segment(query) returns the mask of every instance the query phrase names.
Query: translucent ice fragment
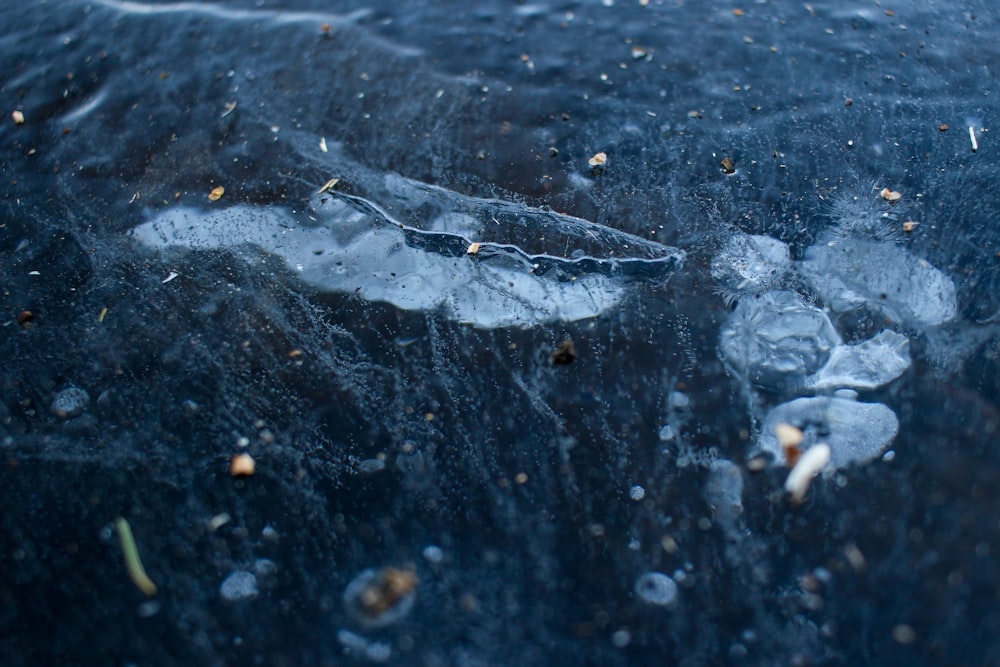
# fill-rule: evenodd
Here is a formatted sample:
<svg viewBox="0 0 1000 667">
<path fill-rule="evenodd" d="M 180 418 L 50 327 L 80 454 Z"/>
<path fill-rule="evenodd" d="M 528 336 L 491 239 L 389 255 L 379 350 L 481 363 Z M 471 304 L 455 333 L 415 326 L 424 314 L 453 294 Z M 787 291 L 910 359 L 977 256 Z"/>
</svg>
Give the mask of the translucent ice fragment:
<svg viewBox="0 0 1000 667">
<path fill-rule="evenodd" d="M 59 417 L 64 419 L 79 416 L 85 411 L 90 401 L 89 394 L 82 388 L 72 386 L 64 389 L 57 394 L 53 400 L 51 406 L 52 412 Z"/>
<path fill-rule="evenodd" d="M 705 500 L 712 508 L 716 518 L 726 529 L 732 529 L 743 510 L 742 500 L 743 482 L 742 472 L 739 467 L 731 461 L 725 460 L 718 460 L 711 463 L 705 489 Z"/>
<path fill-rule="evenodd" d="M 841 344 L 841 339 L 824 312 L 802 300 L 797 294 L 787 291 L 772 291 L 742 298 L 722 328 L 720 347 L 724 359 L 737 376 L 746 377 L 757 386 L 772 390 L 781 390 L 800 386 L 807 376 L 813 375 L 826 364 L 834 348 Z"/>
<path fill-rule="evenodd" d="M 839 345 L 833 349 L 827 362 L 820 370 L 806 379 L 804 384 L 806 388 L 816 391 L 827 391 L 840 388 L 849 388 L 861 390 L 871 390 L 888 383 L 900 376 L 910 366 L 909 341 L 907 337 L 890 330 L 884 330 L 871 339 L 852 345 Z"/>
<path fill-rule="evenodd" d="M 682 251 L 577 219 L 508 202 L 469 198 L 425 186 L 420 188 L 399 177 L 377 191 L 391 202 L 391 210 L 406 219 L 420 220 L 420 228 L 396 220 L 377 204 L 353 194 L 329 193 L 315 201 L 312 215 L 296 217 L 291 211 L 277 207 L 236 206 L 212 214 L 189 208 L 172 209 L 133 230 L 133 236 L 150 247 L 229 248 L 253 256 L 255 247 L 282 257 L 307 282 L 323 290 L 352 293 L 373 301 L 384 301 L 406 310 L 437 311 L 452 319 L 480 327 L 529 326 L 548 321 L 573 321 L 595 316 L 618 304 L 632 279 L 666 280 L 683 262 Z"/>
<path fill-rule="evenodd" d="M 918 327 L 937 325 L 953 319 L 957 311 L 956 290 L 951 278 L 927 262 L 890 242 L 850 237 L 839 237 L 807 249 L 800 268 L 827 305 L 835 311 L 844 312 L 863 306 L 870 308 L 894 320 Z"/>
<path fill-rule="evenodd" d="M 887 329 L 871 339 L 854 345 L 844 345 L 825 312 L 807 303 L 792 292 L 771 291 L 761 295 L 744 297 L 729 318 L 722 331 L 721 348 L 724 358 L 738 376 L 746 376 L 759 387 L 777 391 L 798 390 L 829 391 L 839 388 L 872 389 L 892 381 L 910 366 L 909 341 L 905 336 Z"/>
<path fill-rule="evenodd" d="M 727 298 L 734 298 L 741 294 L 755 294 L 774 289 L 779 286 L 791 263 L 788 246 L 779 240 L 763 235 L 749 235 L 741 232 L 729 238 L 721 250 L 714 258 L 711 265 L 711 274 Z"/>
<path fill-rule="evenodd" d="M 797 399 L 774 407 L 765 418 L 758 441 L 758 448 L 773 454 L 775 464 L 785 464 L 785 457 L 776 434 L 776 427 L 780 424 L 789 424 L 802 430 L 804 437 L 802 447 L 806 449 L 816 443 L 826 443 L 830 449 L 830 462 L 833 467 L 843 467 L 851 463 L 865 463 L 879 457 L 899 431 L 899 422 L 894 412 L 885 405 L 877 403 L 862 403 L 841 395 Z"/>
</svg>

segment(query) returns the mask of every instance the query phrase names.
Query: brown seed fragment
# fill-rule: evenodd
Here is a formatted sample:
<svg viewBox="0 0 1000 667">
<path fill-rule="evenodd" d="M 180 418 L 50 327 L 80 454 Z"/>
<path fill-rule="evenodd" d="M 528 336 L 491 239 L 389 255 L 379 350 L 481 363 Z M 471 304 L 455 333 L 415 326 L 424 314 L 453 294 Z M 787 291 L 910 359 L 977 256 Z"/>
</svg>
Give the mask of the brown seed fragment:
<svg viewBox="0 0 1000 667">
<path fill-rule="evenodd" d="M 210 201 L 218 201 L 223 195 L 226 189 L 222 186 L 218 186 L 213 188 L 209 194 L 208 197 Z"/>
<path fill-rule="evenodd" d="M 34 317 L 33 313 L 28 310 L 23 310 L 17 315 L 17 320 L 18 324 L 25 328 L 30 328 L 32 324 Z"/>
<path fill-rule="evenodd" d="M 886 187 L 880 192 L 880 196 L 885 200 L 892 203 L 898 202 L 902 196 L 900 192 L 894 191 Z"/>
<path fill-rule="evenodd" d="M 787 467 L 794 468 L 798 461 L 802 452 L 801 445 L 804 439 L 803 432 L 798 428 L 792 425 L 784 423 L 781 423 L 775 426 L 775 433 L 785 457 Z"/>
<path fill-rule="evenodd" d="M 724 157 L 720 164 L 721 164 L 722 171 L 726 174 L 733 174 L 735 171 L 735 167 L 734 163 L 730 157 Z"/>
<path fill-rule="evenodd" d="M 571 339 L 566 339 L 560 343 L 553 352 L 551 356 L 551 361 L 554 366 L 563 365 L 567 365 L 573 362 L 576 357 L 575 345 Z"/>
<path fill-rule="evenodd" d="M 332 178 L 321 187 L 317 193 L 318 194 L 322 194 L 330 192 L 336 187 L 340 180 L 339 178 Z"/>
<path fill-rule="evenodd" d="M 588 160 L 588 164 L 593 168 L 600 168 L 605 166 L 607 162 L 607 154 L 604 152 L 598 152 L 592 157 Z"/>
<path fill-rule="evenodd" d="M 234 477 L 240 478 L 253 476 L 255 472 L 255 461 L 249 454 L 244 453 L 233 456 L 231 460 L 230 465 L 230 474 Z"/>
<path fill-rule="evenodd" d="M 481 248 L 481 243 L 477 242 L 473 242 L 468 246 L 467 250 L 467 254 L 474 255 L 478 254 Z"/>
<path fill-rule="evenodd" d="M 902 228 L 904 232 L 908 233 L 912 232 L 919 223 L 915 221 L 906 221 L 902 223 Z"/>
<path fill-rule="evenodd" d="M 944 132 L 945 132 L 949 129 L 949 125 L 947 124 L 940 124 L 938 127 L 939 131 Z"/>
</svg>

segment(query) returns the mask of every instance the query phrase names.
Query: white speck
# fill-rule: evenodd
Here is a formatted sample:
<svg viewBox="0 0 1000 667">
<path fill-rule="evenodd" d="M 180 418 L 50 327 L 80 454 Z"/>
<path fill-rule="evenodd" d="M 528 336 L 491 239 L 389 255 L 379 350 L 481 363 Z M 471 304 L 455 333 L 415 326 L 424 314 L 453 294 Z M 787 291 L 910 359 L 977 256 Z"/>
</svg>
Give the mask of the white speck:
<svg viewBox="0 0 1000 667">
<path fill-rule="evenodd" d="M 443 559 L 444 555 L 442 549 L 435 545 L 429 545 L 423 549 L 422 554 L 427 561 L 431 563 L 440 563 Z"/>
<path fill-rule="evenodd" d="M 631 635 L 626 629 L 620 629 L 613 633 L 611 640 L 613 645 L 618 648 L 625 648 L 631 641 Z"/>
<path fill-rule="evenodd" d="M 231 515 L 225 512 L 222 512 L 212 517 L 207 523 L 209 530 L 213 532 L 230 522 L 232 519 Z"/>
<path fill-rule="evenodd" d="M 978 144 L 976 135 L 975 130 L 973 126 L 969 126 L 969 133 L 972 146 L 972 151 L 975 152 L 978 150 Z"/>
<path fill-rule="evenodd" d="M 319 145 L 321 152 L 325 153 L 328 152 L 328 149 L 325 137 L 321 137 L 320 140 Z"/>
<path fill-rule="evenodd" d="M 668 442 L 672 441 L 676 438 L 677 434 L 676 429 L 672 425 L 668 424 L 662 427 L 659 432 L 659 437 L 660 441 L 664 442 Z"/>
<path fill-rule="evenodd" d="M 671 406 L 676 409 L 683 409 L 690 406 L 690 398 L 685 394 L 678 391 L 671 392 L 669 399 Z"/>
<path fill-rule="evenodd" d="M 236 570 L 221 583 L 220 592 L 224 599 L 231 602 L 252 599 L 256 597 L 258 593 L 256 576 L 251 572 L 244 570 Z"/>
<path fill-rule="evenodd" d="M 165 284 L 170 282 L 179 276 L 180 274 L 172 270 L 161 282 Z"/>
</svg>

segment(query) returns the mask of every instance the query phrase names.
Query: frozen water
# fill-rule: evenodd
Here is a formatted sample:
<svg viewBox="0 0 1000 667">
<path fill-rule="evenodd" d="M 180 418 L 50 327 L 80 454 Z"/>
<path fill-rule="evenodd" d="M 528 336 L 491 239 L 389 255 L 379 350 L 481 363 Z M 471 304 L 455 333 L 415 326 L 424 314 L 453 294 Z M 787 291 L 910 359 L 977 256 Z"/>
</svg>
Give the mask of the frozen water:
<svg viewBox="0 0 1000 667">
<path fill-rule="evenodd" d="M 757 387 L 777 391 L 801 390 L 830 391 L 839 388 L 874 389 L 899 377 L 910 366 L 909 341 L 905 336 L 887 329 L 868 340 L 852 345 L 844 344 L 825 312 L 807 303 L 793 292 L 777 291 L 741 299 L 722 329 L 720 346 L 723 356 L 738 377 L 748 377 Z"/>
<path fill-rule="evenodd" d="M 179 664 L 361 664 L 391 645 L 393 661 L 423 665 L 548 664 L 815 664 L 988 664 L 997 653 L 995 540 L 999 357 L 989 317 L 1000 309 L 1000 204 L 990 186 L 997 181 L 995 65 L 1000 61 L 995 2 L 914 0 L 885 11 L 869 0 L 774 0 L 745 3 L 652 2 L 331 2 L 327 0 L 229 0 L 209 2 L 0 2 L 0 89 L 9 105 L 0 111 L 0 272 L 5 373 L 0 379 L 0 554 L 18 565 L 0 583 L 3 666 L 163 661 Z M 781 491 L 779 471 L 751 475 L 740 465 L 773 407 L 781 419 L 801 423 L 810 443 L 878 448 L 899 416 L 895 461 L 837 472 L 838 483 L 801 506 L 771 502 Z M 411 614 L 341 645 L 337 629 L 356 633 L 376 612 L 339 599 L 353 574 L 385 562 L 413 568 L 421 586 Z M 132 613 L 137 595 L 103 526 L 127 511 L 144 563 L 165 597 L 152 620 Z M 683 614 L 645 603 L 633 585 L 648 570 L 672 574 L 683 595 Z M 273 604 L 224 603 L 219 582 L 244 565 Z M 868 392 L 904 370 L 912 353 L 914 372 L 865 402 L 811 396 L 850 387 Z M 49 406 L 70 384 L 92 397 L 82 415 L 63 420 Z M 258 475 L 234 480 L 225 471 L 235 447 L 254 453 Z M 718 345 L 737 301 L 745 320 L 728 356 Z M 833 578 L 803 597 L 799 578 L 828 565 Z M 573 364 L 552 366 L 551 351 L 567 338 L 577 346 Z M 890 631 L 902 618 L 919 639 L 900 647 Z M 897 205 L 877 198 L 875 183 L 904 191 Z M 786 289 L 783 314 L 760 307 Z M 604 170 L 591 171 L 587 160 L 606 151 Z"/>
<path fill-rule="evenodd" d="M 825 365 L 818 371 L 805 380 L 803 388 L 816 391 L 829 391 L 841 388 L 850 388 L 860 390 L 871 390 L 891 382 L 904 373 L 910 367 L 909 340 L 906 336 L 890 330 L 884 330 L 872 338 L 853 345 L 839 344 L 832 351 Z"/>
<path fill-rule="evenodd" d="M 807 448 L 815 443 L 824 442 L 831 448 L 831 465 L 839 468 L 854 463 L 866 463 L 880 456 L 899 431 L 899 422 L 894 412 L 884 404 L 861 402 L 839 395 L 799 398 L 777 406 L 768 413 L 763 422 L 757 444 L 758 448 L 773 454 L 775 464 L 784 464 L 785 457 L 775 432 L 777 424 L 789 424 L 801 429 L 804 435 L 803 447 Z"/>
<path fill-rule="evenodd" d="M 684 254 L 676 249 L 570 217 L 497 200 L 478 200 L 389 176 L 380 190 L 397 215 L 414 217 L 426 230 L 396 221 L 381 208 L 360 196 L 330 194 L 315 201 L 312 216 L 297 216 L 284 208 L 236 206 L 214 213 L 178 206 L 133 229 L 132 236 L 150 247 L 225 248 L 252 254 L 262 249 L 279 256 L 308 283 L 323 290 L 353 293 L 372 301 L 384 301 L 406 310 L 437 311 L 452 319 L 480 327 L 529 326 L 553 320 L 572 321 L 593 317 L 618 304 L 631 280 L 666 280 L 681 264 Z"/>
<path fill-rule="evenodd" d="M 840 313 L 867 306 L 890 320 L 920 329 L 949 322 L 957 315 L 957 298 L 954 284 L 948 276 L 922 259 L 888 241 L 874 240 L 845 236 L 809 247 L 798 268 L 810 281 L 816 291 L 831 309 Z"/>
<path fill-rule="evenodd" d="M 807 377 L 819 371 L 828 360 L 833 349 L 841 344 L 841 338 L 823 311 L 807 303 L 795 293 L 788 291 L 772 291 L 741 299 L 723 326 L 720 345 L 723 357 L 738 377 L 746 377 L 757 386 L 771 390 L 782 390 L 801 385 Z"/>
<path fill-rule="evenodd" d="M 765 235 L 751 235 L 736 231 L 726 242 L 712 260 L 711 273 L 723 292 L 728 299 L 733 299 L 740 295 L 757 294 L 778 288 L 792 264 L 787 244 Z"/>
</svg>

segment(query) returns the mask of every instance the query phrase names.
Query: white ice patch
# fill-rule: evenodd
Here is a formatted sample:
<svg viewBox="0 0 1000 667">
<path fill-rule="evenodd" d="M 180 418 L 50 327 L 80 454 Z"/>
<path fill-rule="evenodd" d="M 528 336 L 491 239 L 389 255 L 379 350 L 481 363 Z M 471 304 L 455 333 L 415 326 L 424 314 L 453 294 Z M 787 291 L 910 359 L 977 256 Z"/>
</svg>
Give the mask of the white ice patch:
<svg viewBox="0 0 1000 667">
<path fill-rule="evenodd" d="M 799 269 L 827 305 L 836 312 L 844 312 L 866 306 L 893 320 L 919 328 L 942 324 L 954 318 L 958 310 L 955 285 L 948 276 L 927 262 L 890 242 L 849 237 L 842 237 L 807 248 Z"/>
<path fill-rule="evenodd" d="M 746 377 L 758 387 L 774 391 L 831 391 L 841 388 L 864 390 L 874 389 L 896 379 L 910 366 L 909 340 L 901 334 L 886 329 L 871 339 L 852 345 L 844 344 L 825 312 L 807 303 L 795 293 L 786 291 L 771 291 L 761 295 L 743 297 L 722 328 L 720 348 L 727 363 L 737 376 Z"/>
<path fill-rule="evenodd" d="M 730 299 L 740 295 L 759 293 L 779 287 L 791 265 L 789 247 L 784 243 L 771 237 L 762 235 L 750 235 L 738 232 L 728 240 L 713 260 L 711 266 L 711 274 Z"/>
<path fill-rule="evenodd" d="M 773 391 L 800 386 L 806 377 L 819 371 L 830 357 L 831 351 L 843 343 L 826 314 L 791 291 L 773 291 L 742 298 L 723 326 L 721 334 L 721 352 L 737 377 L 746 376 L 756 385 Z"/>
<path fill-rule="evenodd" d="M 829 391 L 841 388 L 849 388 L 859 390 L 871 390 L 893 381 L 907 370 L 911 363 L 908 337 L 890 330 L 884 330 L 872 338 L 854 345 L 839 345 L 833 349 L 825 365 L 816 373 L 805 379 L 804 388 L 815 391 Z"/>
<path fill-rule="evenodd" d="M 785 464 L 785 456 L 776 434 L 776 427 L 780 424 L 789 424 L 802 430 L 804 437 L 802 448 L 807 449 L 814 444 L 825 443 L 830 447 L 830 465 L 839 468 L 854 463 L 866 463 L 880 456 L 899 431 L 899 420 L 891 409 L 881 403 L 864 403 L 841 396 L 821 396 L 808 398 L 799 398 L 777 406 L 768 413 L 763 423 L 757 445 L 759 449 L 773 454 L 775 464 Z"/>
<path fill-rule="evenodd" d="M 451 319 L 483 328 L 530 326 L 549 321 L 572 321 L 594 317 L 615 306 L 625 295 L 628 282 L 638 279 L 666 280 L 683 261 L 684 254 L 679 250 L 574 218 L 506 202 L 473 199 L 426 186 L 419 187 L 397 177 L 382 184 L 381 192 L 391 199 L 394 213 L 421 220 L 421 227 L 399 222 L 378 206 L 358 196 L 331 194 L 313 201 L 312 217 L 306 218 L 283 208 L 239 205 L 214 213 L 191 208 L 174 208 L 133 229 L 132 236 L 149 247 L 228 248 L 253 256 L 255 247 L 281 257 L 306 282 L 324 291 L 354 293 L 367 300 L 387 302 L 403 310 L 437 311 Z"/>
</svg>

